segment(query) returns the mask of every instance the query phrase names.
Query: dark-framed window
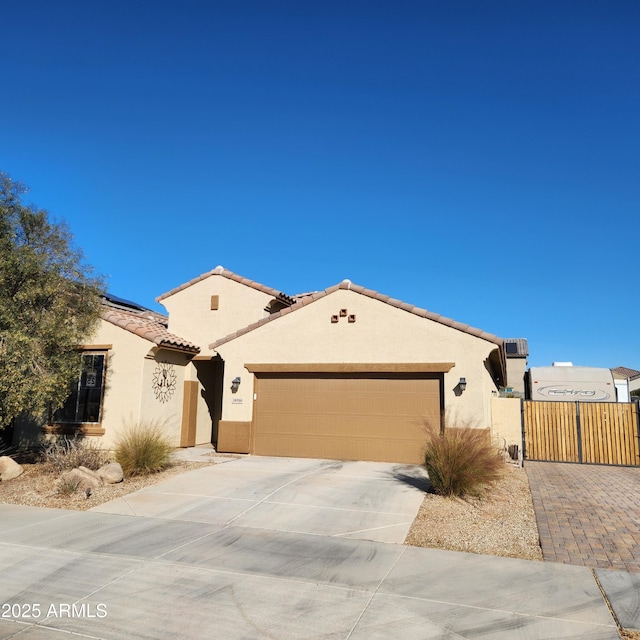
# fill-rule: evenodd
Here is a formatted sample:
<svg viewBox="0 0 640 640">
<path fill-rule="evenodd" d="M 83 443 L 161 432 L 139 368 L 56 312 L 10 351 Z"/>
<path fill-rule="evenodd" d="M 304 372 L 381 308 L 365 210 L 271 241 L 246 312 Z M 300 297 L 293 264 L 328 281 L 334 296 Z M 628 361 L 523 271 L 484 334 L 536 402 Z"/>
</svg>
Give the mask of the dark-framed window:
<svg viewBox="0 0 640 640">
<path fill-rule="evenodd" d="M 82 353 L 79 375 L 74 389 L 62 407 L 53 413 L 52 420 L 53 424 L 95 424 L 101 422 L 103 401 L 105 385 L 104 384 L 106 371 L 107 357 L 106 352 L 91 351 Z"/>
</svg>

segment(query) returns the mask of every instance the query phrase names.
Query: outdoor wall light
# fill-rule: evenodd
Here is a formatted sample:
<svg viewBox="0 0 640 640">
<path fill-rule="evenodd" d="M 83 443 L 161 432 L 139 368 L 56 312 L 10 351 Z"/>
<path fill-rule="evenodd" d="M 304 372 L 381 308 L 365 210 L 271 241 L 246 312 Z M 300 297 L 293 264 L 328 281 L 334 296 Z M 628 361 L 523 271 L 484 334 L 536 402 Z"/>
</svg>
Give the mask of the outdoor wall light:
<svg viewBox="0 0 640 640">
<path fill-rule="evenodd" d="M 461 392 L 464 392 L 467 386 L 466 378 L 462 377 L 461 377 L 459 381 L 458 386 Z"/>
<path fill-rule="evenodd" d="M 237 393 L 239 386 L 241 382 L 241 378 L 238 376 L 232 380 L 231 389 L 232 393 Z"/>
</svg>

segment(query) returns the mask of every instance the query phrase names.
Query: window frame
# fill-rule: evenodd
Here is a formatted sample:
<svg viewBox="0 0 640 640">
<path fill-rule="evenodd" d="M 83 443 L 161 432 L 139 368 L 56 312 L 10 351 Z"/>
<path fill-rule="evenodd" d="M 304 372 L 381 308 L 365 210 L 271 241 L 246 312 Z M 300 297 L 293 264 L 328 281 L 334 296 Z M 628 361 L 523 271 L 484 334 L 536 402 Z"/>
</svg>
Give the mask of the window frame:
<svg viewBox="0 0 640 640">
<path fill-rule="evenodd" d="M 67 435 L 101 436 L 105 434 L 105 430 L 102 425 L 104 415 L 104 401 L 106 393 L 106 384 L 109 366 L 109 353 L 111 345 L 95 345 L 79 348 L 80 363 L 79 374 L 76 379 L 79 391 L 83 375 L 85 371 L 84 366 L 84 356 L 95 355 L 103 356 L 102 376 L 100 392 L 99 413 L 99 417 L 97 421 L 86 422 L 84 421 L 64 421 L 56 418 L 56 413 L 51 406 L 49 410 L 48 423 L 43 430 L 48 433 Z"/>
</svg>

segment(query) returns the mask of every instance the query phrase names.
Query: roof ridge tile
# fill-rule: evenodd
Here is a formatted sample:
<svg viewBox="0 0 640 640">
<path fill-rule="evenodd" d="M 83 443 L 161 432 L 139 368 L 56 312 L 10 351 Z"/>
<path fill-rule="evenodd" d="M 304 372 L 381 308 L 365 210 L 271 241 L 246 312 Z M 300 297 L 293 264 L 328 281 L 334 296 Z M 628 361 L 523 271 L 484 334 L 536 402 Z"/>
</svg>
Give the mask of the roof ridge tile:
<svg viewBox="0 0 640 640">
<path fill-rule="evenodd" d="M 156 298 L 156 301 L 159 302 L 208 278 L 214 276 L 222 276 L 226 278 L 275 297 L 281 296 L 286 302 L 293 299 L 283 292 L 267 286 L 245 277 L 239 275 L 219 265 L 213 269 L 204 273 L 197 277 L 172 289 Z"/>
</svg>

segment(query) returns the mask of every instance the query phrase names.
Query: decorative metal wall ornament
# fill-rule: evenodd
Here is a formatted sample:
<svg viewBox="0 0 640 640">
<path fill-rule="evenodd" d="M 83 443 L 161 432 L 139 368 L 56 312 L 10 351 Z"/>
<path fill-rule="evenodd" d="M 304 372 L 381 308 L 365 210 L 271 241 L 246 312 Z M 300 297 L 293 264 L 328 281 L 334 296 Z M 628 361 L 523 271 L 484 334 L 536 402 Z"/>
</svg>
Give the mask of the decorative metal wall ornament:
<svg viewBox="0 0 640 640">
<path fill-rule="evenodd" d="M 174 365 L 165 361 L 158 362 L 153 374 L 152 386 L 156 399 L 162 403 L 166 403 L 171 399 L 176 387 L 177 377 Z"/>
</svg>

